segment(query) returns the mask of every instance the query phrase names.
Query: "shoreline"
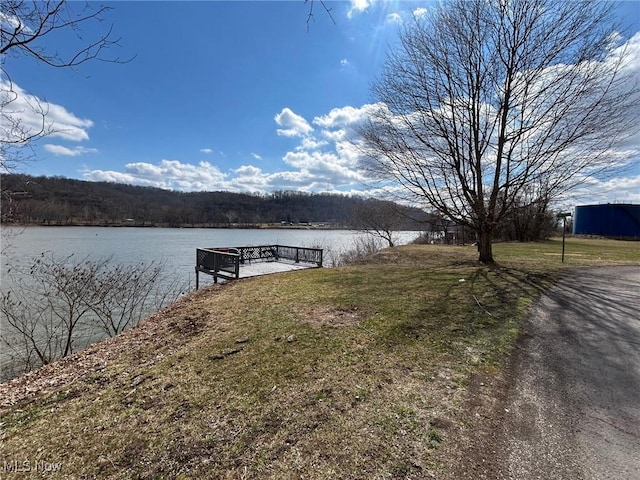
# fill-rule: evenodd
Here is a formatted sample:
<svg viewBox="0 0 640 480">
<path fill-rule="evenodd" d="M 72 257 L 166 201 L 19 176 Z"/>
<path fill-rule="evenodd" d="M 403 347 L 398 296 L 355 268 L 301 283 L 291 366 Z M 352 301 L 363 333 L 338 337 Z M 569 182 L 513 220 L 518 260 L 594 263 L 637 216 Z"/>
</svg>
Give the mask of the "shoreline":
<svg viewBox="0 0 640 480">
<path fill-rule="evenodd" d="M 132 223 L 107 224 L 99 223 L 94 224 L 74 223 L 67 224 L 15 223 L 3 222 L 1 227 L 13 227 L 17 228 L 38 227 L 49 227 L 53 228 L 60 227 L 79 227 L 112 228 L 142 228 L 146 229 L 151 228 L 190 229 L 223 229 L 234 230 L 259 229 L 298 230 L 359 230 L 358 228 L 347 226 L 342 226 L 322 224 L 297 224 L 291 225 L 269 224 L 260 224 L 242 225 L 238 224 L 226 225 L 209 225 L 205 224 L 191 225 L 149 224 L 148 225 Z"/>
</svg>

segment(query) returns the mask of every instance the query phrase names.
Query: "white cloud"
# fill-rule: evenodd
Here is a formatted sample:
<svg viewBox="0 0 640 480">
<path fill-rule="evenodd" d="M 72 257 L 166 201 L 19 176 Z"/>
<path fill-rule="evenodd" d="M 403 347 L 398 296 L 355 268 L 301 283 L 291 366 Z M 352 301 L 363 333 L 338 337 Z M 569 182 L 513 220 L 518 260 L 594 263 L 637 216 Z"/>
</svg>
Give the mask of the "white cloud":
<svg viewBox="0 0 640 480">
<path fill-rule="evenodd" d="M 347 13 L 347 18 L 352 18 L 356 14 L 361 13 L 365 11 L 373 4 L 375 0 L 351 0 L 350 7 Z"/>
<path fill-rule="evenodd" d="M 386 17 L 386 21 L 387 23 L 396 24 L 402 24 L 403 22 L 401 15 L 398 13 L 394 12 L 389 14 Z"/>
<path fill-rule="evenodd" d="M 285 128 L 276 130 L 278 135 L 290 137 L 303 136 L 312 133 L 313 129 L 309 123 L 301 116 L 296 114 L 289 108 L 285 107 L 279 114 L 275 115 L 274 119 L 278 125 Z"/>
<path fill-rule="evenodd" d="M 89 139 L 88 131 L 93 125 L 92 120 L 80 118 L 67 110 L 63 106 L 42 100 L 36 96 L 28 93 L 16 84 L 1 78 L 0 83 L 0 102 L 3 106 L 3 114 L 11 120 L 8 126 L 5 121 L 0 128 L 0 136 L 2 140 L 15 142 L 20 140 L 21 134 L 9 127 L 18 123 L 21 127 L 21 131 L 27 135 L 36 135 L 42 131 L 48 138 L 60 138 L 72 141 L 81 141 Z"/>
<path fill-rule="evenodd" d="M 364 180 L 353 167 L 355 165 L 346 164 L 347 162 L 335 152 L 310 152 L 298 151 L 296 152 L 288 152 L 283 159 L 289 165 L 304 173 L 311 174 L 316 181 L 322 181 L 336 185 L 348 184 Z"/>
<path fill-rule="evenodd" d="M 422 7 L 417 7 L 413 12 L 413 16 L 416 18 L 421 18 L 425 17 L 427 13 L 427 9 Z"/>
<path fill-rule="evenodd" d="M 239 177 L 255 177 L 263 175 L 263 171 L 259 168 L 251 165 L 244 165 L 234 170 L 235 174 Z"/>
<path fill-rule="evenodd" d="M 318 149 L 328 144 L 327 140 L 319 140 L 315 138 L 310 137 L 306 137 L 302 139 L 302 140 L 300 145 L 295 148 L 298 150 L 311 150 Z"/>
<path fill-rule="evenodd" d="M 233 171 L 233 176 L 230 178 L 228 183 L 233 185 L 233 190 L 243 192 L 248 192 L 263 191 L 269 188 L 269 178 L 268 174 L 264 173 L 262 169 L 251 165 L 243 165 Z"/>
<path fill-rule="evenodd" d="M 213 150 L 210 148 L 204 148 L 200 149 L 200 152 L 205 154 L 209 154 L 213 153 Z"/>
<path fill-rule="evenodd" d="M 11 30 L 19 30 L 19 34 L 29 34 L 33 33 L 33 30 L 22 22 L 22 20 L 17 16 L 0 11 L 0 24 L 3 28 L 3 31 L 6 27 Z"/>
<path fill-rule="evenodd" d="M 110 181 L 184 191 L 219 190 L 242 192 L 268 192 L 276 190 L 295 190 L 313 192 L 347 192 L 352 193 L 362 190 L 363 173 L 358 169 L 359 152 L 347 139 L 353 132 L 354 126 L 359 124 L 376 105 L 365 105 L 359 108 L 349 106 L 334 109 L 326 115 L 315 117 L 312 123 L 320 128 L 317 134 L 310 123 L 286 107 L 274 118 L 281 128 L 277 133 L 283 135 L 280 130 L 287 130 L 285 136 L 298 138 L 298 144 L 283 155 L 281 166 L 272 166 L 272 171 L 266 171 L 261 156 L 251 152 L 253 159 L 261 162 L 261 167 L 248 164 L 223 172 L 216 166 L 208 162 L 201 162 L 197 165 L 174 160 L 163 160 L 158 163 L 138 162 L 127 164 L 122 172 L 98 170 L 87 170 L 83 173 L 85 180 Z"/>
<path fill-rule="evenodd" d="M 350 64 L 348 60 L 349 59 L 344 58 L 340 60 L 340 63 L 341 67 L 345 68 L 349 66 Z"/>
<path fill-rule="evenodd" d="M 381 104 L 366 104 L 359 108 L 350 106 L 332 109 L 328 114 L 322 116 L 318 116 L 313 119 L 313 124 L 322 128 L 321 133 L 324 139 L 334 142 L 338 142 L 347 141 L 354 138 L 356 131 L 355 129 L 364 122 L 373 111 L 381 107 Z"/>
<path fill-rule="evenodd" d="M 98 152 L 98 150 L 94 148 L 90 148 L 78 146 L 70 148 L 60 145 L 49 144 L 45 144 L 44 147 L 45 150 L 57 156 L 77 156 L 85 154 L 94 153 Z"/>
<path fill-rule="evenodd" d="M 323 137 L 330 141 L 334 142 L 338 142 L 346 140 L 348 134 L 346 129 L 337 129 L 333 130 L 322 130 Z"/>
<path fill-rule="evenodd" d="M 629 176 L 619 176 L 605 179 L 589 178 L 585 180 L 584 184 L 571 191 L 564 197 L 560 199 L 558 203 L 568 207 L 580 205 L 612 203 L 640 203 L 640 174 L 632 174 Z"/>
<path fill-rule="evenodd" d="M 219 190 L 226 186 L 226 176 L 215 166 L 207 162 L 201 162 L 196 165 L 173 160 L 162 160 L 158 165 L 145 162 L 139 162 L 127 164 L 124 172 L 96 170 L 86 170 L 83 174 L 85 179 L 95 181 L 106 181 L 156 187 L 165 189 L 191 191 L 208 190 Z"/>
<path fill-rule="evenodd" d="M 361 107 L 346 106 L 344 107 L 332 109 L 328 114 L 322 116 L 318 116 L 313 119 L 313 124 L 327 129 L 336 128 L 343 128 L 349 126 L 353 126 L 365 120 L 371 112 L 379 108 L 382 104 L 366 104 Z"/>
<path fill-rule="evenodd" d="M 163 188 L 170 188 L 161 181 L 156 181 L 138 177 L 128 173 L 116 171 L 94 170 L 85 170 L 83 174 L 84 179 L 88 181 L 101 182 L 109 182 L 125 184 Z"/>
</svg>

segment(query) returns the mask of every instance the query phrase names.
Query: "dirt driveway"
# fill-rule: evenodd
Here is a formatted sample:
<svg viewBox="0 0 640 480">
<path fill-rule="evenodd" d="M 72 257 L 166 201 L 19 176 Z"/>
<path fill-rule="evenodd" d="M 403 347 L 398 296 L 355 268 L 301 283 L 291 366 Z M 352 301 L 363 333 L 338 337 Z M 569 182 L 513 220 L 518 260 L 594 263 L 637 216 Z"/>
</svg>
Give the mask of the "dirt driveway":
<svg viewBox="0 0 640 480">
<path fill-rule="evenodd" d="M 640 479 L 640 266 L 576 270 L 569 273 L 542 297 L 534 309 L 526 327 L 524 339 L 517 352 L 508 378 L 503 386 L 497 386 L 503 392 L 493 405 L 493 413 L 486 420 L 484 429 L 466 450 L 451 478 L 527 479 L 603 479 L 630 480 Z"/>
</svg>

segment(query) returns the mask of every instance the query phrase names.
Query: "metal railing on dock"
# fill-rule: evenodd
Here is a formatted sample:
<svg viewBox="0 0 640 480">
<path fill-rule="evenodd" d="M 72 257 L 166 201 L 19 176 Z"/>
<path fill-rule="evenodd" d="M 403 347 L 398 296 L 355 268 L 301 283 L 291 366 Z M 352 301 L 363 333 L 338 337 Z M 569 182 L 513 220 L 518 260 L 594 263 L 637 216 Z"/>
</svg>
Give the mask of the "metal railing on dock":
<svg viewBox="0 0 640 480">
<path fill-rule="evenodd" d="M 322 267 L 323 255 L 323 249 L 277 245 L 263 245 L 259 246 L 234 247 L 222 248 L 217 247 L 209 248 L 196 248 L 196 289 L 199 288 L 199 272 L 212 275 L 215 283 L 221 278 L 227 280 L 240 279 L 240 266 L 255 261 L 259 262 L 272 261 L 291 261 L 297 263 L 305 263 L 318 267 Z"/>
</svg>

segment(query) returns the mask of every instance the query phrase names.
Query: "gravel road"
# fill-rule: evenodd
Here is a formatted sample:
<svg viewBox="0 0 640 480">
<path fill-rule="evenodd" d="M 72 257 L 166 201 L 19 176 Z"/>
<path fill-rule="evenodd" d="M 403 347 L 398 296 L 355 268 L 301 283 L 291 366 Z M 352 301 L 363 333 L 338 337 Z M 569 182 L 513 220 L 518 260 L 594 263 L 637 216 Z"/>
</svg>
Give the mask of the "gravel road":
<svg viewBox="0 0 640 480">
<path fill-rule="evenodd" d="M 467 479 L 501 479 L 640 480 L 640 267 L 604 267 L 570 271 L 538 301 L 525 327 L 525 333 L 504 384 L 497 389 L 501 392 L 480 434 L 468 447 L 452 478 Z"/>
</svg>

